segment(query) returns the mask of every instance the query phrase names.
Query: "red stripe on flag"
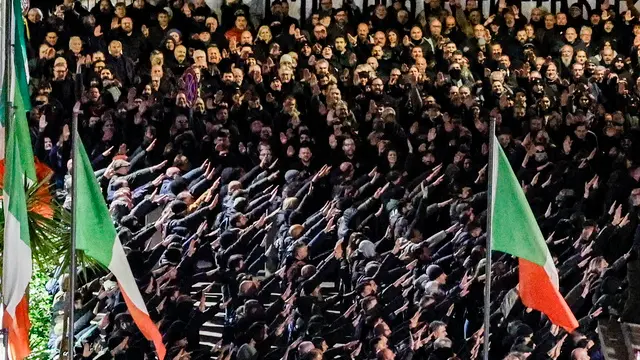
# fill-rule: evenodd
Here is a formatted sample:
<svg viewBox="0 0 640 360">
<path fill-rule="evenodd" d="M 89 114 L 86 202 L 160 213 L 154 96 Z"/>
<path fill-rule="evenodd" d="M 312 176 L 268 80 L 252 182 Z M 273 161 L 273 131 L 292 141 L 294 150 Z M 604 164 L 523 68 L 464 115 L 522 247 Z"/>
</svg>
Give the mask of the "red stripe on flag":
<svg viewBox="0 0 640 360">
<path fill-rule="evenodd" d="M 9 345 L 10 359 L 15 360 L 23 360 L 30 354 L 29 339 L 29 330 L 31 326 L 28 311 L 28 305 L 27 298 L 25 295 L 16 308 L 15 320 L 5 311 L 3 319 L 3 326 L 8 329 L 8 341 Z"/>
<path fill-rule="evenodd" d="M 157 327 L 148 315 L 136 307 L 124 291 L 121 292 L 126 303 L 129 311 L 134 321 L 142 333 L 146 338 L 154 343 L 156 351 L 160 360 L 164 360 L 166 353 L 165 347 L 162 341 L 162 337 Z M 121 291 L 123 288 L 119 283 Z"/>
<path fill-rule="evenodd" d="M 519 294 L 524 305 L 539 311 L 548 316 L 552 323 L 561 327 L 570 333 L 578 327 L 578 323 L 571 310 L 558 290 L 555 289 L 545 269 L 537 264 L 519 257 Z"/>
</svg>

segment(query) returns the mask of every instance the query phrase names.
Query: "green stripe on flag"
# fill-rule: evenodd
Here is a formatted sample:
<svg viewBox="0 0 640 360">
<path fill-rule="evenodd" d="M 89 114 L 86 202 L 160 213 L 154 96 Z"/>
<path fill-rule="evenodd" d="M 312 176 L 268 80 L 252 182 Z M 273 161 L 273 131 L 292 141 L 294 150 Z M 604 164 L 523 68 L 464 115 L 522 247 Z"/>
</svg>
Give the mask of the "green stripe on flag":
<svg viewBox="0 0 640 360">
<path fill-rule="evenodd" d="M 74 147 L 76 154 L 75 158 L 78 164 L 73 163 L 73 171 L 78 171 L 76 178 L 77 184 L 71 184 L 76 187 L 77 194 L 83 194 L 74 198 L 76 202 L 74 217 L 74 225 L 76 229 L 76 243 L 77 249 L 82 250 L 89 256 L 93 258 L 106 267 L 111 264 L 113 244 L 117 234 L 107 207 L 89 159 L 79 136 L 76 136 L 78 140 Z"/>
<path fill-rule="evenodd" d="M 13 126 L 9 128 L 10 132 L 14 133 L 17 138 L 17 145 L 24 175 L 30 180 L 37 184 L 38 181 L 35 169 L 34 157 L 28 125 L 26 113 L 24 109 L 23 95 L 16 91 L 14 98 L 15 112 L 14 120 L 12 124 Z M 28 95 L 26 98 L 28 103 Z"/>
<path fill-rule="evenodd" d="M 28 69 L 27 64 L 27 59 L 25 27 L 24 19 L 21 12 L 21 4 L 20 0 L 16 0 L 14 3 L 15 39 L 15 49 L 14 62 L 15 66 L 14 70 L 16 75 L 17 82 L 16 87 L 16 91 L 20 93 L 25 101 L 22 102 L 25 111 L 31 111 L 31 105 L 29 99 L 29 92 L 27 74 Z"/>
<path fill-rule="evenodd" d="M 30 99 L 27 76 L 28 67 L 27 67 L 25 27 L 21 11 L 22 9 L 20 0 L 13 0 L 13 15 L 14 13 L 12 34 L 15 42 L 13 55 L 11 58 L 13 62 L 10 75 L 5 73 L 2 82 L 2 88 L 0 91 L 0 125 L 6 128 L 7 123 L 6 119 L 6 105 L 8 101 L 12 101 L 15 111 L 15 121 L 11 120 L 8 131 L 17 137 L 14 144 L 18 150 L 17 159 L 19 159 L 22 166 L 21 176 L 25 175 L 30 182 L 38 183 L 35 168 L 34 157 L 28 123 L 27 112 L 31 110 L 31 106 Z M 10 94 L 13 89 L 13 98 L 9 99 Z M 9 169 L 15 169 L 11 167 L 6 167 Z"/>
<path fill-rule="evenodd" d="M 8 212 L 12 214 L 20 223 L 20 239 L 30 246 L 30 241 L 24 179 L 24 170 L 20 158 L 20 154 L 21 148 L 18 133 L 11 133 L 7 135 L 6 158 L 4 181 L 4 192 L 9 196 Z M 11 125 L 15 124 L 16 120 L 14 117 Z"/>
<path fill-rule="evenodd" d="M 8 91 L 10 84 L 10 79 L 5 72 L 2 82 L 0 90 L 0 126 L 6 129 L 6 120 L 5 122 L 6 114 L 6 105 L 8 101 L 7 97 L 8 95 Z M 6 134 L 2 134 L 2 136 L 6 136 Z"/>
<path fill-rule="evenodd" d="M 494 166 L 497 170 L 494 177 L 495 185 L 493 196 L 494 200 L 492 218 L 492 229 L 491 240 L 493 249 L 526 259 L 541 266 L 544 266 L 548 253 L 545 241 L 521 187 L 500 145 L 496 145 L 498 153 L 496 162 Z M 496 139 L 495 143 L 499 144 Z"/>
<path fill-rule="evenodd" d="M 15 125 L 8 130 L 15 131 L 18 137 L 18 144 L 23 171 L 28 179 L 34 182 L 38 182 L 35 169 L 34 158 L 28 125 L 28 119 L 26 114 L 31 108 L 27 79 L 26 56 L 26 48 L 25 25 L 23 21 L 21 0 L 14 0 L 13 5 L 14 19 L 13 19 L 15 42 L 14 57 L 14 66 L 11 72 L 15 82 L 13 104 L 15 108 Z"/>
</svg>

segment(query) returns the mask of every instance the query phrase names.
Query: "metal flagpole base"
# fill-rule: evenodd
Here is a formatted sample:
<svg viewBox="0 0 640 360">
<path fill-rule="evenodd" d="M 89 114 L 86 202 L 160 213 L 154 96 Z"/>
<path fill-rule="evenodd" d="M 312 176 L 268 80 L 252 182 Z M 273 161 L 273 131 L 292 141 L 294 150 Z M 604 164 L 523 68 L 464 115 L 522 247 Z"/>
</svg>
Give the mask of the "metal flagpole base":
<svg viewBox="0 0 640 360">
<path fill-rule="evenodd" d="M 2 328 L 0 331 L 1 342 L 0 349 L 0 360 L 8 360 L 8 329 Z"/>
<path fill-rule="evenodd" d="M 9 331 L 5 328 L 0 328 L 0 336 L 1 340 L 0 345 L 0 360 L 8 360 L 9 358 L 8 353 L 9 349 L 8 339 L 9 335 Z M 4 321 L 4 313 L 5 309 L 3 296 L 0 293 L 0 326 L 4 325 L 3 319 Z"/>
</svg>

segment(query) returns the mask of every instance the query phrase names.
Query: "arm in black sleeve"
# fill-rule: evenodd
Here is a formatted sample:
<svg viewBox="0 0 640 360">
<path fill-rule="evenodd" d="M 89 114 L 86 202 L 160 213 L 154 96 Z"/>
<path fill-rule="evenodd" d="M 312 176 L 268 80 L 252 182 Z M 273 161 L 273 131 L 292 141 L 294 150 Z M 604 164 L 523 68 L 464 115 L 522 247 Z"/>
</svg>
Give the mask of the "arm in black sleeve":
<svg viewBox="0 0 640 360">
<path fill-rule="evenodd" d="M 363 174 L 365 175 L 362 175 L 354 181 L 353 186 L 355 188 L 359 188 L 371 182 L 368 174 Z"/>
<path fill-rule="evenodd" d="M 156 208 L 157 208 L 157 204 L 153 203 L 150 198 L 147 198 L 142 201 L 138 204 L 132 209 L 131 214 L 140 220 Z"/>
<path fill-rule="evenodd" d="M 204 282 L 210 282 L 208 283 L 214 282 L 220 284 L 224 284 L 229 282 L 229 275 L 223 270 L 219 268 L 205 272 L 199 273 L 193 275 L 193 283 Z"/>
<path fill-rule="evenodd" d="M 252 237 L 247 245 L 247 248 L 252 249 L 252 253 L 254 248 L 258 248 L 260 243 L 268 234 L 265 228 L 261 228 L 263 229 L 260 229 L 256 232 L 254 232 Z"/>
<path fill-rule="evenodd" d="M 154 224 L 149 224 L 144 228 L 136 233 L 133 237 L 131 241 L 133 243 L 137 245 L 136 247 L 140 248 L 144 246 L 144 243 L 148 240 L 156 233 L 157 229 L 156 229 Z M 129 246 L 132 247 L 133 249 L 133 246 Z"/>
<path fill-rule="evenodd" d="M 263 270 L 267 257 L 263 252 L 260 256 L 247 267 L 247 272 L 250 274 L 257 274 L 259 270 Z M 253 250 L 258 252 L 261 248 L 258 247 Z"/>
<path fill-rule="evenodd" d="M 204 206 L 190 214 L 179 220 L 175 220 L 174 225 L 183 227 L 192 228 L 202 222 L 209 211 L 208 206 Z"/>
<path fill-rule="evenodd" d="M 594 250 L 598 253 L 602 254 L 604 252 L 611 242 L 610 240 L 616 232 L 617 227 L 610 224 L 606 224 L 601 230 L 596 237 L 594 246 Z"/>
<path fill-rule="evenodd" d="M 276 300 L 265 310 L 265 319 L 267 319 L 267 321 L 273 321 L 277 316 L 280 312 L 284 310 L 284 301 L 279 295 Z"/>
<path fill-rule="evenodd" d="M 263 186 L 269 182 L 269 177 L 258 180 L 252 183 L 246 190 L 248 193 L 250 197 L 254 195 L 259 191 L 261 191 Z"/>
<path fill-rule="evenodd" d="M 297 207 L 296 206 L 296 211 L 303 211 L 311 196 L 312 195 L 308 192 L 303 195 L 302 194 L 302 198 L 299 203 Z M 296 197 L 299 199 L 300 199 L 300 197 Z"/>
<path fill-rule="evenodd" d="M 312 226 L 309 230 L 305 231 L 304 236 L 306 238 L 312 238 L 316 236 L 319 232 L 321 232 L 326 225 L 327 221 L 327 219 L 323 217 L 317 223 Z"/>
<path fill-rule="evenodd" d="M 246 210 L 248 212 L 250 212 L 257 206 L 261 203 L 265 202 L 271 195 L 272 194 L 263 194 L 265 195 L 261 195 L 256 198 L 249 203 Z"/>
<path fill-rule="evenodd" d="M 371 211 L 373 207 L 377 204 L 378 199 L 377 199 L 373 197 L 368 199 L 363 203 L 359 206 L 357 207 L 355 216 L 358 216 L 363 213 L 369 211 Z"/>
<path fill-rule="evenodd" d="M 334 347 L 329 349 L 323 353 L 323 358 L 326 359 L 334 359 L 339 357 L 340 358 L 350 358 L 350 356 L 351 350 L 344 346 L 337 346 L 339 347 Z"/>
<path fill-rule="evenodd" d="M 136 153 L 133 157 L 129 162 L 130 164 L 130 169 L 135 169 L 138 164 L 146 155 L 146 150 L 144 149 L 143 148 L 141 152 L 140 150 L 137 154 Z"/>
<path fill-rule="evenodd" d="M 374 186 L 373 182 L 368 181 L 361 185 L 356 192 L 356 198 L 353 200 L 358 200 L 367 195 Z"/>
<path fill-rule="evenodd" d="M 611 265 L 610 265 L 609 269 L 617 273 L 618 273 L 623 270 L 624 267 L 626 266 L 629 259 L 630 253 L 627 253 L 619 258 Z"/>
<path fill-rule="evenodd" d="M 204 177 L 202 179 L 198 181 L 193 185 L 191 186 L 189 190 L 192 195 L 196 198 L 200 196 L 209 188 L 210 184 L 212 184 L 212 181 L 207 179 L 208 178 Z"/>
<path fill-rule="evenodd" d="M 220 303 L 217 303 L 208 307 L 206 310 L 201 312 L 199 310 L 195 315 L 193 321 L 189 324 L 190 326 L 199 327 L 208 321 L 214 318 L 217 313 L 221 311 Z"/>
<path fill-rule="evenodd" d="M 244 252 L 240 251 L 240 248 L 244 248 L 254 236 L 257 232 L 255 228 L 239 236 L 238 240 L 228 248 L 225 251 L 225 255 L 229 256 L 230 255 L 237 253 L 243 253 L 244 255 Z"/>
<path fill-rule="evenodd" d="M 263 170 L 260 166 L 256 166 L 252 168 L 252 169 L 239 179 L 239 181 L 244 187 L 247 183 L 251 183 L 254 179 L 254 178 L 260 174 Z"/>
<path fill-rule="evenodd" d="M 316 273 L 309 279 L 305 283 L 305 287 L 310 286 L 307 288 L 315 288 L 321 284 L 328 275 L 332 273 L 336 270 L 340 263 L 336 258 L 332 256 L 329 261 L 325 262 L 323 265 L 318 268 Z M 310 285 L 306 285 L 307 284 L 312 284 Z"/>
<path fill-rule="evenodd" d="M 381 279 L 383 283 L 387 283 L 390 281 L 388 280 L 393 280 L 398 278 L 404 274 L 408 272 L 406 266 L 399 266 L 387 272 L 382 273 L 383 277 Z"/>
<path fill-rule="evenodd" d="M 309 188 L 312 184 L 312 182 L 310 181 L 306 183 L 296 192 L 295 197 L 299 199 L 309 192 Z"/>
<path fill-rule="evenodd" d="M 275 290 L 274 287 L 277 287 L 279 277 L 275 276 L 276 275 L 272 275 L 266 278 L 265 278 L 263 282 L 260 287 L 257 297 L 260 299 L 268 300 L 273 290 Z"/>
<path fill-rule="evenodd" d="M 369 214 L 358 226 L 358 231 L 363 231 L 361 230 L 365 228 L 370 225 L 369 224 L 374 222 L 377 218 L 378 217 L 374 214 Z"/>
<path fill-rule="evenodd" d="M 149 167 L 142 169 L 128 175 L 123 178 L 129 182 L 130 186 L 135 186 L 137 185 L 133 185 L 138 179 L 146 175 L 150 174 L 154 172 L 156 168 L 154 167 Z"/>
<path fill-rule="evenodd" d="M 596 323 L 596 319 L 592 318 L 590 314 L 578 320 L 579 327 L 575 330 L 582 332 L 580 333 L 586 333 L 590 331 L 588 330 L 594 327 L 594 323 Z"/>
<path fill-rule="evenodd" d="M 312 227 L 316 222 L 320 221 L 323 214 L 321 211 L 318 211 L 318 212 L 309 217 L 303 224 L 303 228 L 308 229 Z"/>
<path fill-rule="evenodd" d="M 248 213 L 246 215 L 249 219 L 253 220 L 257 219 L 267 211 L 268 209 L 272 204 L 270 201 L 265 201 L 259 205 L 252 210 Z"/>
<path fill-rule="evenodd" d="M 105 160 L 105 157 L 104 157 L 101 152 L 98 156 L 91 160 L 92 169 L 93 168 L 97 167 L 100 164 Z"/>
<path fill-rule="evenodd" d="M 199 167 L 196 167 L 188 172 L 182 176 L 182 179 L 188 184 L 189 184 L 203 175 L 204 171 L 204 170 Z"/>
<path fill-rule="evenodd" d="M 308 252 L 311 257 L 314 254 L 320 249 L 322 244 L 324 243 L 324 239 L 326 238 L 326 232 L 324 231 L 320 231 L 308 244 Z"/>
<path fill-rule="evenodd" d="M 99 181 L 100 187 L 102 191 L 103 198 L 106 201 L 108 193 L 108 189 L 110 181 L 111 180 L 106 178 L 106 177 L 103 176 L 99 178 Z"/>
<path fill-rule="evenodd" d="M 148 269 L 152 269 L 155 264 L 159 261 L 166 248 L 167 247 L 161 243 L 156 246 L 149 252 L 144 252 L 145 256 L 148 254 L 148 258 L 147 256 L 144 264 L 144 268 Z"/>
<path fill-rule="evenodd" d="M 385 256 L 381 264 L 376 273 L 373 277 L 376 282 L 377 283 L 381 283 L 382 277 L 383 279 L 384 274 L 394 261 L 394 255 L 390 253 L 389 254 Z"/>
<path fill-rule="evenodd" d="M 423 220 L 422 213 L 425 207 L 425 202 L 426 202 L 422 196 L 419 201 L 418 209 L 417 210 L 413 220 L 407 227 L 406 231 L 404 235 L 405 238 L 410 239 L 413 231 L 418 222 Z"/>
</svg>

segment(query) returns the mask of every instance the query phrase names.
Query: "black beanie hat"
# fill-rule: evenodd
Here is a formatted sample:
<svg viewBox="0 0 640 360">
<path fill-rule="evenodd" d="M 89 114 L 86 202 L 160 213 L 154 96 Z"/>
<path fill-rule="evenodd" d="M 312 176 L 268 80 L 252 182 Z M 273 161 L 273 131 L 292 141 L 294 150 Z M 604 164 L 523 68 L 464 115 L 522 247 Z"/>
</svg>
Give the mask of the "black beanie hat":
<svg viewBox="0 0 640 360">
<path fill-rule="evenodd" d="M 182 253 L 180 249 L 172 248 L 168 248 L 165 252 L 164 257 L 167 262 L 173 265 L 176 265 L 180 263 L 182 257 Z"/>
<path fill-rule="evenodd" d="M 426 271 L 426 274 L 430 282 L 436 279 L 441 276 L 444 272 L 440 266 L 436 265 L 429 265 Z"/>
</svg>

